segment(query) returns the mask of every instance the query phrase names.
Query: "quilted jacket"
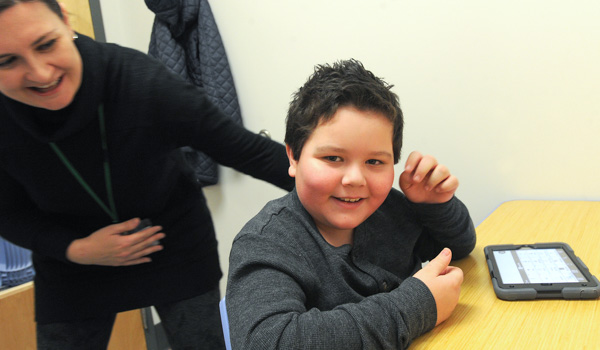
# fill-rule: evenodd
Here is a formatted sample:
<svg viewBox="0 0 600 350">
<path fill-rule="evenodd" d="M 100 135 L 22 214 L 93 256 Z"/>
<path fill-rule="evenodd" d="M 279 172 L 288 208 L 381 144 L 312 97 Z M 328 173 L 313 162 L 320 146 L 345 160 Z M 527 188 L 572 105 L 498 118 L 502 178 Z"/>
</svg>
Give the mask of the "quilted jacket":
<svg viewBox="0 0 600 350">
<path fill-rule="evenodd" d="M 203 88 L 211 101 L 220 108 L 222 112 L 242 124 L 241 113 L 234 83 L 227 57 L 220 35 L 209 4 L 207 0 L 145 0 L 147 7 L 156 14 L 153 26 L 149 48 L 149 55 L 158 59 L 165 64 L 167 68 L 197 86 Z M 218 183 L 218 168 L 216 163 L 206 155 L 187 147 L 178 150 L 174 155 L 186 173 L 198 187 L 211 185 Z"/>
</svg>

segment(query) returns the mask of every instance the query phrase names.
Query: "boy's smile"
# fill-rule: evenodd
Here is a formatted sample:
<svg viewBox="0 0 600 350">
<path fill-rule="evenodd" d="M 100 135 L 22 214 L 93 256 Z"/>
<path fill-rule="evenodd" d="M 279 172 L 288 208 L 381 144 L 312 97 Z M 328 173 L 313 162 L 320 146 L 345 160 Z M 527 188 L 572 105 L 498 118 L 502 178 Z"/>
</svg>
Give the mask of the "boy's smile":
<svg viewBox="0 0 600 350">
<path fill-rule="evenodd" d="M 313 218 L 319 231 L 328 242 L 335 246 L 352 243 L 353 229 L 367 219 L 383 202 L 391 189 L 394 179 L 394 161 L 392 139 L 393 125 L 385 116 L 369 111 L 362 111 L 352 107 L 340 107 L 330 121 L 318 125 L 304 145 L 299 160 L 294 160 L 288 146 L 288 156 L 290 160 L 289 174 L 296 179 L 296 189 L 301 202 Z"/>
</svg>

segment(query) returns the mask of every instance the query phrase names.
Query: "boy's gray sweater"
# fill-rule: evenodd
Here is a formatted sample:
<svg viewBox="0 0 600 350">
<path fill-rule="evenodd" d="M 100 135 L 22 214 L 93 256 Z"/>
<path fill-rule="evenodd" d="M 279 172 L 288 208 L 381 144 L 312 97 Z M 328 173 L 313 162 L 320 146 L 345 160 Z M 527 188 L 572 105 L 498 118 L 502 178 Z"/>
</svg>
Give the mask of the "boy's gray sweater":
<svg viewBox="0 0 600 350">
<path fill-rule="evenodd" d="M 282 198 L 272 201 L 242 229 L 234 241 L 230 257 L 230 271 L 226 297 L 231 339 L 233 349 L 405 349 L 415 337 L 433 328 L 437 318 L 435 300 L 426 285 L 412 276 L 421 267 L 421 263 L 434 257 L 445 247 L 452 249 L 454 258 L 461 258 L 469 254 L 475 245 L 475 231 L 466 207 L 456 197 L 447 203 L 431 205 L 410 203 L 401 192 L 393 189 L 384 204 L 362 224 L 355 229 L 353 245 L 334 247 L 327 243 L 317 229 L 311 217 L 301 204 L 295 190 Z"/>
</svg>

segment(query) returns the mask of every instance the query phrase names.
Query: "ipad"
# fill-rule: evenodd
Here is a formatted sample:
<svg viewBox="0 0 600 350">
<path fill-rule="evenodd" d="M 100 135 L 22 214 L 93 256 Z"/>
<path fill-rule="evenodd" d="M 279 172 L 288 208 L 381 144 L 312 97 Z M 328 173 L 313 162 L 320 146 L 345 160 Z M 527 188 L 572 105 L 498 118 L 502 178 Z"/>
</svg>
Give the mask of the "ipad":
<svg viewBox="0 0 600 350">
<path fill-rule="evenodd" d="M 574 253 L 568 244 L 560 242 L 515 245 L 491 245 L 484 248 L 486 258 L 494 290 L 498 298 L 505 300 L 524 300 L 554 298 L 571 299 L 594 299 L 600 296 L 600 283 L 596 277 L 591 274 L 586 266 Z"/>
</svg>

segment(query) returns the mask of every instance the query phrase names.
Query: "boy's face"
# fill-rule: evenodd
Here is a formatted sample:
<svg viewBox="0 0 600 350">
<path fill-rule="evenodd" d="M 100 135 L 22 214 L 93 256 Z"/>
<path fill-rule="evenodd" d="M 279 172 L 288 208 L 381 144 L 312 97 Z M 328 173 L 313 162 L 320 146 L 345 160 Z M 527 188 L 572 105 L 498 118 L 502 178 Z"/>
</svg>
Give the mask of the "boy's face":
<svg viewBox="0 0 600 350">
<path fill-rule="evenodd" d="M 393 125 L 386 117 L 375 112 L 361 111 L 352 107 L 341 107 L 330 121 L 318 125 L 304 145 L 299 160 L 294 160 L 288 147 L 288 156 L 290 160 L 289 175 L 296 178 L 296 189 L 300 200 L 315 221 L 317 227 L 328 242 L 335 246 L 352 242 L 353 229 L 368 218 L 383 202 L 391 189 L 394 179 L 394 164 L 392 138 Z"/>
</svg>

